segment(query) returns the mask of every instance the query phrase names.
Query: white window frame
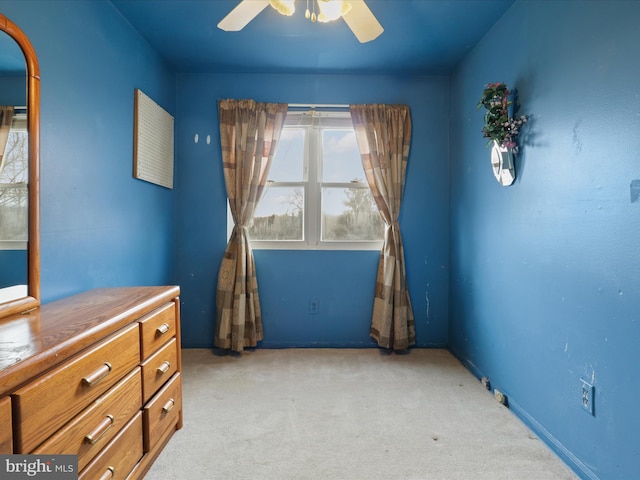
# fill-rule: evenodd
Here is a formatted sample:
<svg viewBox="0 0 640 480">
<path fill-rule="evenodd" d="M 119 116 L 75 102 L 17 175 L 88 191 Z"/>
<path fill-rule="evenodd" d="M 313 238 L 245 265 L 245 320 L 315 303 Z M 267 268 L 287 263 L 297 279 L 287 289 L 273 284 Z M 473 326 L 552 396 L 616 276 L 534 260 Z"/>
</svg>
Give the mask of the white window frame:
<svg viewBox="0 0 640 480">
<path fill-rule="evenodd" d="M 304 189 L 303 240 L 260 240 L 250 239 L 252 248 L 259 250 L 381 250 L 383 240 L 357 241 L 333 241 L 321 240 L 322 205 L 322 188 L 350 188 L 357 187 L 370 189 L 366 181 L 357 183 L 351 182 L 322 182 L 321 129 L 317 127 L 337 128 L 353 128 L 350 113 L 346 111 L 306 111 L 302 112 L 289 110 L 283 128 L 292 127 L 306 129 L 304 151 L 304 170 L 303 181 L 297 182 L 282 182 L 268 181 L 266 188 L 272 187 L 300 187 Z M 228 239 L 234 226 L 230 210 L 227 203 Z"/>
</svg>

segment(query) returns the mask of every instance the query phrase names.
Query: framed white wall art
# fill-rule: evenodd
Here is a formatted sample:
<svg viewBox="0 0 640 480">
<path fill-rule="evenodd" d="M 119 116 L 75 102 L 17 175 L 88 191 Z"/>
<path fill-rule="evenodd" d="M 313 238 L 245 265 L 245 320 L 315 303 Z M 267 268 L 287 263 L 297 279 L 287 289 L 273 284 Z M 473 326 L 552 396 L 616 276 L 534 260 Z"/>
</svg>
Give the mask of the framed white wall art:
<svg viewBox="0 0 640 480">
<path fill-rule="evenodd" d="M 146 181 L 171 189 L 173 188 L 174 166 L 174 118 L 167 112 L 139 89 L 135 89 L 134 148 L 134 177 Z"/>
</svg>

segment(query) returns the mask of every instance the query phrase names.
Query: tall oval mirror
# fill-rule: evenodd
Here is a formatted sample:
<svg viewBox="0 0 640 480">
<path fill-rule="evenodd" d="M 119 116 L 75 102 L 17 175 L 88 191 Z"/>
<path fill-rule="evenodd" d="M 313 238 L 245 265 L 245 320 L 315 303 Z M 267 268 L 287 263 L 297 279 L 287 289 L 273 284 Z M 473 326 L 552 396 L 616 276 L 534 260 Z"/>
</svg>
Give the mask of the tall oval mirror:
<svg viewBox="0 0 640 480">
<path fill-rule="evenodd" d="M 40 303 L 39 229 L 39 71 L 36 54 L 28 38 L 14 23 L 0 13 L 0 258 L 0 318 L 16 313 L 27 311 L 38 307 Z"/>
</svg>

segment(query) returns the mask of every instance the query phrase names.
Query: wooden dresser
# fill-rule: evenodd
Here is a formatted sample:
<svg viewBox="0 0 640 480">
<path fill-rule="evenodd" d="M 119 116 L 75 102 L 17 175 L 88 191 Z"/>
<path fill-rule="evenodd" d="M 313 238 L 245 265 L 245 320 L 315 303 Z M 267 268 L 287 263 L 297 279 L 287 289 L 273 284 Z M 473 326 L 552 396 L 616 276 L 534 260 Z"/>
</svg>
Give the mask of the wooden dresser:
<svg viewBox="0 0 640 480">
<path fill-rule="evenodd" d="M 179 294 L 179 287 L 125 287 L 93 290 L 45 305 L 31 313 L 0 318 L 0 453 L 31 454 L 77 454 L 80 480 L 141 479 L 175 431 L 182 427 L 182 409 Z"/>
</svg>

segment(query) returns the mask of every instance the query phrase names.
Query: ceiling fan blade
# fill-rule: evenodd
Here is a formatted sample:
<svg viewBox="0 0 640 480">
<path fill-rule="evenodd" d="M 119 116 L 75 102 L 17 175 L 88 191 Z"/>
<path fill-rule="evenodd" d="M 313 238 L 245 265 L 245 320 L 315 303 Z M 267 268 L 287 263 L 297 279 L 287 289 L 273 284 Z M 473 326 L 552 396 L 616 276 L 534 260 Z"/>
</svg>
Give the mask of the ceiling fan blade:
<svg viewBox="0 0 640 480">
<path fill-rule="evenodd" d="M 232 11 L 217 24 L 217 27 L 225 31 L 238 31 L 242 29 L 262 11 L 269 5 L 269 0 L 242 0 Z"/>
<path fill-rule="evenodd" d="M 348 0 L 352 8 L 347 14 L 342 17 L 357 38 L 362 44 L 373 40 L 379 36 L 384 30 L 384 29 L 363 0 Z"/>
</svg>

